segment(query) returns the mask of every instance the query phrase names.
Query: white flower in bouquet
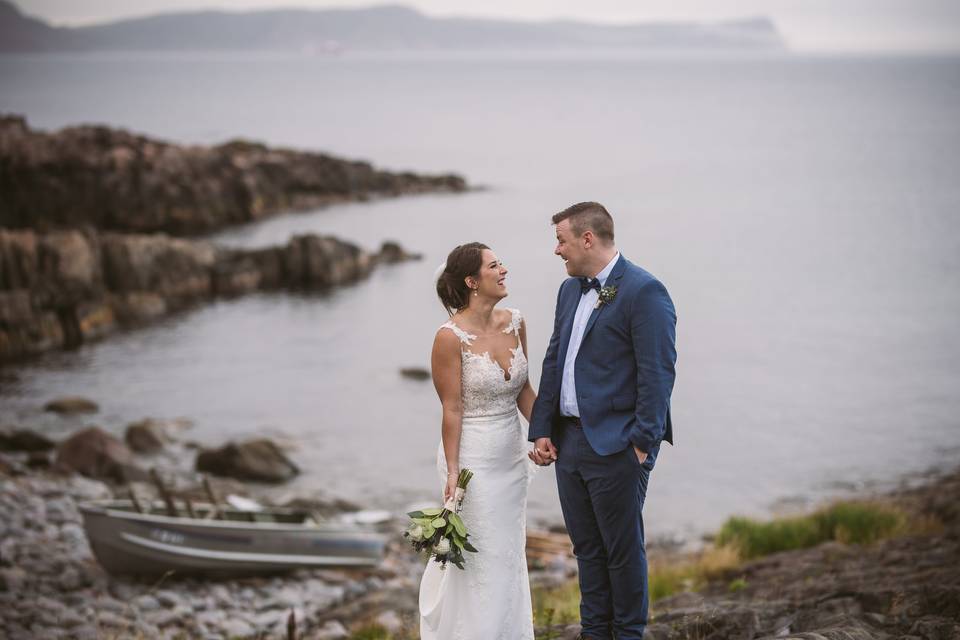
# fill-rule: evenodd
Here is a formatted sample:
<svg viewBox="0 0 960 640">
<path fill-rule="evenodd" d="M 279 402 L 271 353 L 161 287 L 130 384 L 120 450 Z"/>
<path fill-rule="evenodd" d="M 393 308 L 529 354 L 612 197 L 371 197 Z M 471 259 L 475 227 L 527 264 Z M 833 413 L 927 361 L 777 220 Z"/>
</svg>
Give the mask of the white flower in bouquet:
<svg viewBox="0 0 960 640">
<path fill-rule="evenodd" d="M 409 536 L 412 540 L 417 541 L 421 541 L 423 538 L 423 528 L 419 525 L 414 525 L 408 530 Z"/>
<path fill-rule="evenodd" d="M 445 538 L 441 538 L 439 542 L 435 545 L 434 550 L 435 554 L 443 555 L 448 554 L 451 548 L 449 539 Z"/>
</svg>

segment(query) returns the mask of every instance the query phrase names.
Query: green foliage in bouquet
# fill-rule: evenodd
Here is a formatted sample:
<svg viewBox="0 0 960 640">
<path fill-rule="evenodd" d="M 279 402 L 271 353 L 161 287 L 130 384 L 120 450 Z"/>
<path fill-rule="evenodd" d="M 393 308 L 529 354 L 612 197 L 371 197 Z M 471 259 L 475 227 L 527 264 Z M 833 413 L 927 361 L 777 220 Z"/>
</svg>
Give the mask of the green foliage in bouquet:
<svg viewBox="0 0 960 640">
<path fill-rule="evenodd" d="M 461 569 L 464 569 L 464 552 L 474 552 L 478 550 L 468 541 L 469 535 L 465 525 L 458 513 L 461 509 L 466 487 L 473 475 L 468 469 L 463 469 L 458 476 L 457 491 L 452 510 L 445 507 L 425 509 L 408 513 L 411 523 L 403 535 L 409 538 L 414 549 L 419 552 L 426 551 L 445 568 L 448 561 Z"/>
</svg>

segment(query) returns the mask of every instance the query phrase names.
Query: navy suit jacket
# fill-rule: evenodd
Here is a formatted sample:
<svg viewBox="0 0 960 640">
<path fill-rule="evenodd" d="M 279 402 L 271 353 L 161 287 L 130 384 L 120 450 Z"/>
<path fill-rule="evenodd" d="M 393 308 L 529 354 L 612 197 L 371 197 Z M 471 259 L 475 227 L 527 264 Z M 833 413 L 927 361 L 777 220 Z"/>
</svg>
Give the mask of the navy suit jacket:
<svg viewBox="0 0 960 640">
<path fill-rule="evenodd" d="M 633 445 L 648 453 L 663 440 L 673 443 L 670 400 L 675 378 L 676 346 L 676 311 L 666 288 L 651 274 L 620 256 L 604 285 L 617 288 L 614 300 L 591 312 L 575 363 L 577 401 L 586 440 L 599 455 L 611 455 Z M 571 277 L 562 283 L 558 295 L 553 332 L 544 359 L 538 396 L 533 408 L 529 431 L 530 442 L 542 437 L 556 437 L 562 422 L 559 405 L 562 375 L 575 314 L 581 297 L 580 279 Z"/>
</svg>

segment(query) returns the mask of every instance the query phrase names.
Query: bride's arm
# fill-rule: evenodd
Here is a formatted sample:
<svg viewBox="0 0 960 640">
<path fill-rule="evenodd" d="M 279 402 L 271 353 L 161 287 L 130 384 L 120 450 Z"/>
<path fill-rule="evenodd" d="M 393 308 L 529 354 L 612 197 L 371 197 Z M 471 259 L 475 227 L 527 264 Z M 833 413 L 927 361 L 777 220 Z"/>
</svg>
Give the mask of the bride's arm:
<svg viewBox="0 0 960 640">
<path fill-rule="evenodd" d="M 517 400 L 517 405 L 520 412 L 529 424 L 534 403 L 536 399 L 536 395 L 528 379 L 519 393 Z M 527 356 L 527 347 L 526 326 L 525 321 L 522 318 L 519 333 L 524 355 Z"/>
<path fill-rule="evenodd" d="M 432 378 L 442 406 L 442 423 L 441 436 L 448 473 L 444 498 L 449 498 L 451 483 L 455 489 L 457 476 L 460 470 L 459 463 L 459 452 L 462 423 L 461 366 L 461 347 L 458 337 L 450 331 L 440 330 L 436 336 L 433 347 L 431 360 Z"/>
</svg>

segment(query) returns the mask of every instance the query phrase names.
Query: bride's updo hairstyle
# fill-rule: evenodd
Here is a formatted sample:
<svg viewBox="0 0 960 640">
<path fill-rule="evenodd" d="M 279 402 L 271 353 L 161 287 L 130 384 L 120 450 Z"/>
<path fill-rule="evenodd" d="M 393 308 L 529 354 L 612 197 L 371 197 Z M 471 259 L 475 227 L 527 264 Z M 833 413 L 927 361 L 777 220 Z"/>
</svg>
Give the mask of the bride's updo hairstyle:
<svg viewBox="0 0 960 640">
<path fill-rule="evenodd" d="M 466 277 L 479 275 L 482 264 L 482 251 L 490 248 L 486 245 L 478 242 L 472 242 L 454 248 L 447 257 L 446 264 L 437 280 L 436 287 L 438 296 L 448 314 L 452 316 L 455 312 L 468 306 L 471 291 L 465 281 Z"/>
</svg>

